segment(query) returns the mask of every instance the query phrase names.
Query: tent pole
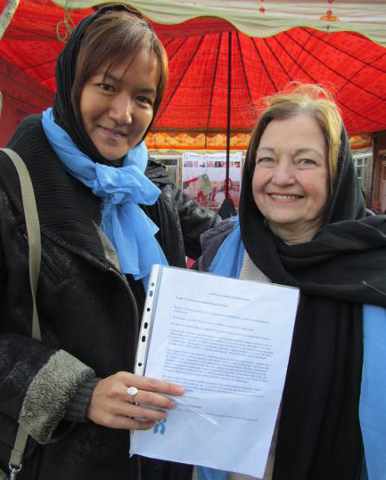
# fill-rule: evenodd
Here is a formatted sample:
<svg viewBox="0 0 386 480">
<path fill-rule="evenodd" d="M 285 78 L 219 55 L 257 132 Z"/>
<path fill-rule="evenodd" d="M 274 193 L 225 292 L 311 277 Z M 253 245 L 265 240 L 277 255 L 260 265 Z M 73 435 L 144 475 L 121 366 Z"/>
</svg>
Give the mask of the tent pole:
<svg viewBox="0 0 386 480">
<path fill-rule="evenodd" d="M 228 74 L 227 97 L 227 121 L 226 144 L 226 164 L 225 187 L 225 199 L 229 199 L 229 178 L 230 156 L 230 150 L 231 128 L 231 90 L 232 80 L 231 76 L 232 72 L 232 32 L 228 32 Z"/>
<path fill-rule="evenodd" d="M 0 19 L 0 39 L 2 38 L 15 13 L 17 9 L 20 2 L 20 0 L 8 0 L 1 14 Z"/>
</svg>

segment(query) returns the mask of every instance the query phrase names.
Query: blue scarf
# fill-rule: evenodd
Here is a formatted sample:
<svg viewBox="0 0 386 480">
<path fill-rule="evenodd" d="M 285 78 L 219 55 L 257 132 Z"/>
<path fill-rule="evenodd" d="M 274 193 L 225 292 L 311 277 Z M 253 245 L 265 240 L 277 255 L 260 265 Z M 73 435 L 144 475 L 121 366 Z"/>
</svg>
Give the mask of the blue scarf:
<svg viewBox="0 0 386 480">
<path fill-rule="evenodd" d="M 364 355 L 360 403 L 359 407 L 361 427 L 366 461 L 368 476 L 369 480 L 386 480 L 386 456 L 384 450 L 384 444 L 386 436 L 386 376 L 384 372 L 384 367 L 386 360 L 386 347 L 385 343 L 386 333 L 386 309 L 372 305 L 364 305 L 363 312 L 364 347 Z"/>
<path fill-rule="evenodd" d="M 233 222 L 235 223 L 235 227 L 225 239 L 216 253 L 208 270 L 212 273 L 222 276 L 235 278 L 239 278 L 243 261 L 245 249 L 241 239 L 240 227 L 238 221 L 238 217 L 234 217 Z"/>
<path fill-rule="evenodd" d="M 120 168 L 112 167 L 95 162 L 79 150 L 65 130 L 55 123 L 52 108 L 43 111 L 42 118 L 42 126 L 51 146 L 62 162 L 69 173 L 92 190 L 95 195 L 103 199 L 102 221 L 101 227 L 116 249 L 122 273 L 132 274 L 136 280 L 140 279 L 144 282 L 145 286 L 153 264 L 167 265 L 167 260 L 159 244 L 154 236 L 159 229 L 147 216 L 138 204 L 153 205 L 160 195 L 160 191 L 144 174 L 148 158 L 146 146 L 143 142 L 128 152 Z"/>
</svg>

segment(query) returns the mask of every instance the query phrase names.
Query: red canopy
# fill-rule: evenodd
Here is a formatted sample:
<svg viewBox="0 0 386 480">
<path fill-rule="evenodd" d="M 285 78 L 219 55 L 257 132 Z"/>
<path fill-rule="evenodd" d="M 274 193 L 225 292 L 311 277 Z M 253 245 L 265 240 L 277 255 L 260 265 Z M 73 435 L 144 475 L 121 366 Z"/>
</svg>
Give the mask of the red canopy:
<svg viewBox="0 0 386 480">
<path fill-rule="evenodd" d="M 224 131 L 226 127 L 226 109 L 229 63 L 231 74 L 231 127 L 233 132 L 250 131 L 254 123 L 261 98 L 283 88 L 291 81 L 318 82 L 330 88 L 335 94 L 350 133 L 381 131 L 386 129 L 386 49 L 360 35 L 347 32 L 327 33 L 307 28 L 295 28 L 268 38 L 250 38 L 224 20 L 209 18 L 197 18 L 178 25 L 153 25 L 168 51 L 170 66 L 170 82 L 155 126 L 156 130 L 189 131 Z M 5 109 L 2 122 L 7 121 L 7 110 L 13 109 L 20 118 L 27 113 L 39 111 L 51 103 L 55 88 L 54 74 L 56 57 L 64 45 L 57 38 L 57 28 L 62 35 L 65 31 L 63 22 L 64 10 L 44 0 L 21 0 L 19 8 L 0 45 L 0 89 L 4 95 Z M 71 17 L 75 24 L 91 10 L 71 11 Z M 0 0 L 0 10 L 4 7 L 5 0 Z"/>
<path fill-rule="evenodd" d="M 231 61 L 232 131 L 250 130 L 256 119 L 256 108 L 261 98 L 282 89 L 291 81 L 318 82 L 330 88 L 334 93 L 343 112 L 345 121 L 350 132 L 372 132 L 386 128 L 386 49 L 355 33 L 338 33 L 330 34 L 306 28 L 295 28 L 268 38 L 251 38 L 237 31 L 223 20 L 197 19 L 178 26 L 155 26 L 165 45 L 169 55 L 171 76 L 165 102 L 163 104 L 157 124 L 158 129 L 189 130 L 222 130 L 226 124 L 227 80 L 228 76 L 228 32 L 231 31 Z"/>
</svg>

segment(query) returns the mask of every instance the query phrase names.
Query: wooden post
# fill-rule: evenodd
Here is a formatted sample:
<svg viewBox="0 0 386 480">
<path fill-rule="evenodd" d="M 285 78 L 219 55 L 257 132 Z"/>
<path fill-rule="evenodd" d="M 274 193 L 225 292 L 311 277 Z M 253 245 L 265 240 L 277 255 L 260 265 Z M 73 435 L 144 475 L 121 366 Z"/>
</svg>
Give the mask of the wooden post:
<svg viewBox="0 0 386 480">
<path fill-rule="evenodd" d="M 2 38 L 15 13 L 20 2 L 20 0 L 8 0 L 0 17 L 0 39 Z"/>
</svg>

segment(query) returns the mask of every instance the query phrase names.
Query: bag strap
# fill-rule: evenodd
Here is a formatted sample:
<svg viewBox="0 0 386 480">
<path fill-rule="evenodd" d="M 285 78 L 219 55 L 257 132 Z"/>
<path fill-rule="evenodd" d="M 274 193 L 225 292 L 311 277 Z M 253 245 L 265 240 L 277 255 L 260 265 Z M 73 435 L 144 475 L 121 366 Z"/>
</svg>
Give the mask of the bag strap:
<svg viewBox="0 0 386 480">
<path fill-rule="evenodd" d="M 33 305 L 32 328 L 32 337 L 41 341 L 41 334 L 36 302 L 36 296 L 40 271 L 41 255 L 41 244 L 40 225 L 35 197 L 31 179 L 27 168 L 24 162 L 18 154 L 12 150 L 7 148 L 0 149 L 6 153 L 13 163 L 17 171 L 19 177 L 21 192 L 21 196 L 25 217 L 28 243 L 29 253 L 29 276 Z"/>
<path fill-rule="evenodd" d="M 0 150 L 7 154 L 15 166 L 19 179 L 21 192 L 21 196 L 25 217 L 29 255 L 29 276 L 33 306 L 32 325 L 32 337 L 41 341 L 41 333 L 36 301 L 38 282 L 40 272 L 41 256 L 41 244 L 40 225 L 32 182 L 27 168 L 24 162 L 18 154 L 12 150 L 7 148 L 0 149 Z M 22 468 L 22 460 L 28 439 L 28 434 L 19 424 L 14 445 L 9 462 L 10 478 L 13 479 Z"/>
</svg>

